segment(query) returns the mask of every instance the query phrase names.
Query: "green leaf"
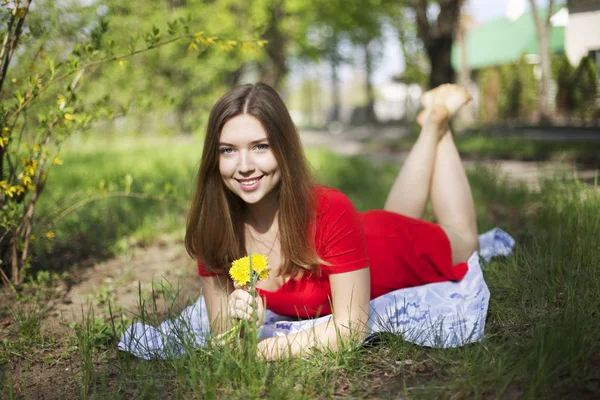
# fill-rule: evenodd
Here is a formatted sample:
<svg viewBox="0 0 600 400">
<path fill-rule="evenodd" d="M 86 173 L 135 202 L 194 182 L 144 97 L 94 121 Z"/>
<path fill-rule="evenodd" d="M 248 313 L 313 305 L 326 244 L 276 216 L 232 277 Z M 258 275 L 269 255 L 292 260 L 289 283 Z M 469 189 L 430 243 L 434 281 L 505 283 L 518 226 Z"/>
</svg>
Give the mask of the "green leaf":
<svg viewBox="0 0 600 400">
<path fill-rule="evenodd" d="M 49 57 L 46 61 L 46 63 L 50 71 L 50 80 L 54 79 L 56 71 L 56 66 L 54 60 L 50 58 Z"/>
</svg>

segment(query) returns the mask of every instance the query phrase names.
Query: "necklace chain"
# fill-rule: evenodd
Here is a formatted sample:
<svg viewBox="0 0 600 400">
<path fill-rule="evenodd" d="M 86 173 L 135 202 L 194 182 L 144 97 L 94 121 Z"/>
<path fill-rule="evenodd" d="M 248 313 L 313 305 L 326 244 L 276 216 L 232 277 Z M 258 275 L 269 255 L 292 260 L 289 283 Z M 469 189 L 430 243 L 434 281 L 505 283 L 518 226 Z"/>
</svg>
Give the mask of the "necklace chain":
<svg viewBox="0 0 600 400">
<path fill-rule="evenodd" d="M 249 234 L 255 242 L 259 243 L 266 247 L 269 247 L 268 251 L 267 256 L 270 256 L 273 250 L 274 246 L 277 241 L 279 237 L 279 229 L 277 232 L 273 240 L 269 246 L 268 242 L 268 240 L 266 245 L 265 241 L 258 238 L 254 235 L 252 231 L 253 229 L 249 226 L 248 232 Z"/>
</svg>

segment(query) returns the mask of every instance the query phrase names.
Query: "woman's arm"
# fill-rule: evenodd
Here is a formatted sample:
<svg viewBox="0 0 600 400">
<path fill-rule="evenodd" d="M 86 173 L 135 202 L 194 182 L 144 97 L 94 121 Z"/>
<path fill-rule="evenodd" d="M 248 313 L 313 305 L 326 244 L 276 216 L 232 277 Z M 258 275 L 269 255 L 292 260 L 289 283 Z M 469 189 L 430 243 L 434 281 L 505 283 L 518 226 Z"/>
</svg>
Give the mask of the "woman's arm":
<svg viewBox="0 0 600 400">
<path fill-rule="evenodd" d="M 329 279 L 332 293 L 333 315 L 332 322 L 320 324 L 312 329 L 284 336 L 265 339 L 258 344 L 259 354 L 269 360 L 275 360 L 286 357 L 303 356 L 311 353 L 312 349 L 337 351 L 342 343 L 358 342 L 367 336 L 367 332 L 369 313 L 370 289 L 370 274 L 369 267 L 349 272 L 330 275 Z"/>
<path fill-rule="evenodd" d="M 255 322 L 259 327 L 264 320 L 264 316 L 265 312 L 262 300 L 258 295 L 254 297 L 246 291 L 241 289 L 234 290 L 233 284 L 228 277 L 215 275 L 216 276 L 202 276 L 201 279 L 202 292 L 204 296 L 207 307 L 210 324 L 212 333 L 216 335 L 226 332 L 232 327 L 232 319 L 237 320 L 246 320 L 250 322 L 255 318 L 254 311 L 256 311 L 256 318 Z"/>
<path fill-rule="evenodd" d="M 206 302 L 211 329 L 212 334 L 219 334 L 227 331 L 231 326 L 230 318 L 228 318 L 228 309 L 229 297 L 234 289 L 233 284 L 229 278 L 223 275 L 217 275 L 213 276 L 201 276 L 201 281 L 202 293 Z"/>
</svg>

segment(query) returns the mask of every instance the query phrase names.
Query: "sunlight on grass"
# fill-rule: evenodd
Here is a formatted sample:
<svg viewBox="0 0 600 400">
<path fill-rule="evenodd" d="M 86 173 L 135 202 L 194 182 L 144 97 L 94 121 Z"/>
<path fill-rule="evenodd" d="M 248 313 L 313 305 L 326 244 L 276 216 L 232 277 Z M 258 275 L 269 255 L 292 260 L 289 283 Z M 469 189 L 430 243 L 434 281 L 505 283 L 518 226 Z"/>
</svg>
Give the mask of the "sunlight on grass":
<svg viewBox="0 0 600 400">
<path fill-rule="evenodd" d="M 196 138 L 127 138 L 108 141 L 90 140 L 66 149 L 62 155 L 64 164 L 51 170 L 48 181 L 48 189 L 40 199 L 38 231 L 34 232 L 39 239 L 34 242 L 34 253 L 44 256 L 44 264 L 38 266 L 44 269 L 62 268 L 66 258 L 75 261 L 93 257 L 104 257 L 116 254 L 123 245 L 119 242 L 125 238 L 135 242 L 150 242 L 159 234 L 181 236 L 187 210 L 194 184 L 195 173 L 201 153 L 201 141 Z M 53 241 L 46 240 L 44 235 L 50 230 L 56 235 Z"/>
</svg>

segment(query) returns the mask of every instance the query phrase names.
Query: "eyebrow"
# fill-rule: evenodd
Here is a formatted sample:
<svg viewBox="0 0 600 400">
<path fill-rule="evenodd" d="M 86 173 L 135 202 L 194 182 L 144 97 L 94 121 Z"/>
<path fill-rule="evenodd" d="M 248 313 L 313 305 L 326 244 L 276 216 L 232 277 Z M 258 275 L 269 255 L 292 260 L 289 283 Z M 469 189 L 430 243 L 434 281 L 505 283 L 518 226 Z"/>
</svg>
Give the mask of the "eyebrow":
<svg viewBox="0 0 600 400">
<path fill-rule="evenodd" d="M 250 145 L 252 145 L 267 141 L 268 143 L 268 138 L 265 137 L 265 138 L 255 140 L 251 142 L 250 141 Z M 234 146 L 233 144 L 225 142 L 219 142 L 220 147 L 221 145 Z"/>
</svg>

